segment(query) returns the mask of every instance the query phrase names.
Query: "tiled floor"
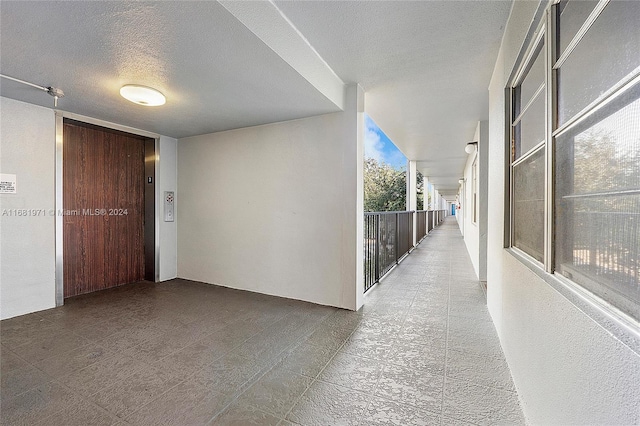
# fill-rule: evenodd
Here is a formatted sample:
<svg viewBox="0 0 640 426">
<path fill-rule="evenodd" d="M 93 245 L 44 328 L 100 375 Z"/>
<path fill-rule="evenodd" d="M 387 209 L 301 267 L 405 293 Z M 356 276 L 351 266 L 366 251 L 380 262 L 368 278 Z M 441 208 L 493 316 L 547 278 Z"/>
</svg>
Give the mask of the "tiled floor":
<svg viewBox="0 0 640 426">
<path fill-rule="evenodd" d="M 70 300 L 62 307 L 1 322 L 1 424 L 6 425 L 251 425 L 378 425 L 520 424 L 524 422 L 508 368 L 454 219 L 450 217 L 387 277 L 367 294 L 365 307 L 358 313 L 179 280 L 161 284 L 141 283 Z"/>
</svg>

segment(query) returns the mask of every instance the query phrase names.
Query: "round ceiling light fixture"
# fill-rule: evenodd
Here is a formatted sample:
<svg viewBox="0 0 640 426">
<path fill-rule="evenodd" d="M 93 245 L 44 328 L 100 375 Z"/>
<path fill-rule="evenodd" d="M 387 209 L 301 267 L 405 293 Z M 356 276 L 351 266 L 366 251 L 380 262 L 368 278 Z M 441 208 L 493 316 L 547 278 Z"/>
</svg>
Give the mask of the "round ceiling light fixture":
<svg viewBox="0 0 640 426">
<path fill-rule="evenodd" d="M 166 99 L 164 95 L 155 89 L 149 87 L 138 85 L 125 85 L 120 90 L 121 96 L 134 103 L 145 106 L 158 106 L 166 104 Z"/>
<path fill-rule="evenodd" d="M 467 154 L 471 154 L 475 152 L 478 142 L 469 142 L 465 147 L 465 151 Z"/>
</svg>

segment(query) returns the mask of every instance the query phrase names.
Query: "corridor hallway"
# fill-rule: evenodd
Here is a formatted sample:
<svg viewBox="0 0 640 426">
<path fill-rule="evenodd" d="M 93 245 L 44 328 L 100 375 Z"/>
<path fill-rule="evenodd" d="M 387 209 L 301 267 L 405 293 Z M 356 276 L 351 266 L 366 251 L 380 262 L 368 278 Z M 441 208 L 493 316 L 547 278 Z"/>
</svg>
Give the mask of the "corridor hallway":
<svg viewBox="0 0 640 426">
<path fill-rule="evenodd" d="M 365 307 L 354 312 L 177 279 L 163 283 L 139 283 L 71 299 L 62 307 L 1 321 L 2 365 L 2 424 L 83 425 L 252 425 L 365 425 L 384 424 L 407 425 L 524 424 L 513 383 L 455 219 L 449 216 L 400 265 L 365 295 Z"/>
</svg>

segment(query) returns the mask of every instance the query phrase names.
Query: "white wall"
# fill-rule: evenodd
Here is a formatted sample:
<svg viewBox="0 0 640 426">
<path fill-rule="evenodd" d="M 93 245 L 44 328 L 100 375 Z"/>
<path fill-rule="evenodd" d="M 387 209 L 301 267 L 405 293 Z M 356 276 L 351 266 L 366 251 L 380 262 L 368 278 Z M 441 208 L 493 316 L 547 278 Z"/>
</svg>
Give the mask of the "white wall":
<svg viewBox="0 0 640 426">
<path fill-rule="evenodd" d="M 505 148 L 504 121 L 504 88 L 528 28 L 534 17 L 539 2 L 515 2 L 513 7 L 490 87 L 489 201 L 488 232 L 488 306 L 498 332 L 527 420 L 531 424 L 639 424 L 640 378 L 640 356 L 623 344 L 566 299 L 503 248 Z"/>
<path fill-rule="evenodd" d="M 55 115 L 53 110 L 5 98 L 0 98 L 0 173 L 17 174 L 17 194 L 0 194 L 0 318 L 3 319 L 55 307 L 55 217 L 49 213 L 55 206 Z M 161 216 L 159 240 L 160 244 L 160 280 L 175 278 L 177 269 L 176 223 L 164 223 Z M 159 185 L 161 194 L 166 190 L 176 190 L 176 140 L 162 136 L 160 142 Z M 2 211 L 12 209 L 44 209 L 45 216 L 27 217 L 3 216 Z M 158 196 L 157 214 L 162 214 L 162 197 Z"/>
<path fill-rule="evenodd" d="M 468 156 L 463 175 L 464 179 L 464 190 L 460 195 L 463 199 L 457 220 L 464 237 L 465 244 L 473 265 L 476 275 L 480 281 L 487 281 L 487 208 L 488 140 L 489 121 L 480 121 L 477 125 L 474 138 L 478 143 L 475 153 Z M 473 178 L 472 169 L 473 163 L 477 158 L 477 190 L 478 216 L 476 222 L 473 222 Z"/>
<path fill-rule="evenodd" d="M 178 143 L 178 188 L 180 195 L 180 218 L 178 222 L 178 277 L 350 309 L 357 309 L 362 302 L 362 251 L 362 90 L 353 86 L 347 89 L 346 111 L 303 119 L 181 139 Z"/>
<path fill-rule="evenodd" d="M 463 232 L 464 241 L 476 275 L 479 279 L 479 222 L 473 222 L 473 200 L 472 165 L 478 154 L 477 150 L 474 154 L 468 155 L 463 174 L 465 180 L 463 185 L 465 190 L 460 194 L 464 197 L 462 201 L 461 215 L 458 219 L 459 226 Z"/>
<path fill-rule="evenodd" d="M 177 226 L 179 202 L 178 203 L 177 180 L 177 140 L 169 137 L 161 136 L 159 147 L 159 175 L 157 180 L 158 186 L 158 193 L 156 206 L 156 210 L 160 217 L 159 241 L 160 245 L 159 277 L 160 281 L 166 281 L 177 277 Z M 164 191 L 174 191 L 174 222 L 164 222 Z"/>
<path fill-rule="evenodd" d="M 0 172 L 17 175 L 17 194 L 0 194 L 0 210 L 6 214 L 0 214 L 0 317 L 4 319 L 55 306 L 55 218 L 50 212 L 55 206 L 55 116 L 53 110 L 0 97 Z M 7 215 L 12 209 L 36 209 L 38 216 L 22 217 Z"/>
</svg>

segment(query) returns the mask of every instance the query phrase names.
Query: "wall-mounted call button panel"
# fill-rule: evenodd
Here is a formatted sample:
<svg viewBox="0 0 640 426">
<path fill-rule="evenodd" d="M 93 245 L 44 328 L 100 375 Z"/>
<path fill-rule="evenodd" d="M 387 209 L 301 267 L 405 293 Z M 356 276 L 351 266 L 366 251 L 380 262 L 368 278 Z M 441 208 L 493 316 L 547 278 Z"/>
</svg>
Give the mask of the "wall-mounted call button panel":
<svg viewBox="0 0 640 426">
<path fill-rule="evenodd" d="M 174 203 L 175 199 L 173 191 L 164 191 L 164 222 L 174 222 Z"/>
</svg>

